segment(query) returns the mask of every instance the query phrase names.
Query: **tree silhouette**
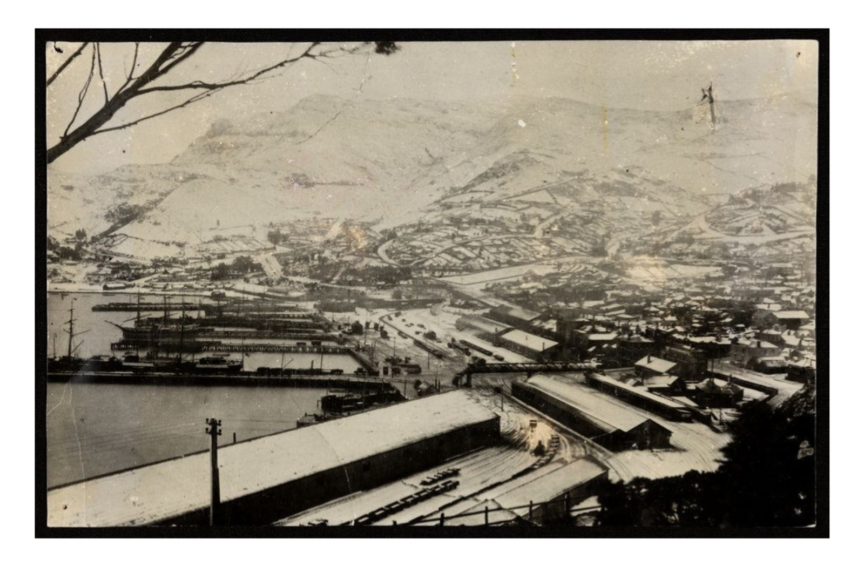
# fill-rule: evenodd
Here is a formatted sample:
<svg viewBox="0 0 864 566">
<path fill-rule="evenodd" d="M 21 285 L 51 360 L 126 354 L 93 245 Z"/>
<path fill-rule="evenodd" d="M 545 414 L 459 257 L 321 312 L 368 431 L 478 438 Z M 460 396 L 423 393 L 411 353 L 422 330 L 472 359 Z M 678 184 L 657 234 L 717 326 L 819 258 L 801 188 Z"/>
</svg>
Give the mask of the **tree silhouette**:
<svg viewBox="0 0 864 566">
<path fill-rule="evenodd" d="M 172 84 L 164 80 L 176 75 L 175 69 L 197 55 L 206 42 L 171 42 L 148 64 L 139 61 L 140 43 L 134 43 L 131 67 L 126 71 L 122 83 L 112 92 L 105 78 L 101 43 L 84 43 L 66 59 L 46 81 L 46 89 L 50 89 L 57 79 L 81 56 L 89 51 L 90 57 L 89 72 L 79 92 L 75 109 L 58 142 L 47 150 L 47 164 L 51 163 L 82 142 L 94 136 L 131 127 L 194 104 L 224 90 L 241 85 L 249 85 L 276 76 L 277 72 L 303 59 L 320 60 L 356 53 L 369 43 L 347 46 L 326 46 L 319 42 L 310 43 L 297 55 L 283 58 L 276 63 L 248 72 L 241 72 L 220 81 L 198 80 Z M 118 124 L 114 116 L 132 101 L 144 97 L 151 97 L 178 92 L 188 93 L 181 102 L 166 102 L 161 109 Z M 104 103 L 87 117 L 78 117 L 89 95 L 98 88 L 93 85 L 100 82 Z M 389 56 L 400 48 L 394 42 L 374 42 L 369 51 Z M 137 72 L 143 64 L 145 70 Z"/>
<path fill-rule="evenodd" d="M 740 418 L 728 425 L 734 439 L 722 450 L 725 459 L 716 473 L 689 472 L 681 476 L 652 480 L 637 478 L 628 483 L 618 482 L 608 485 L 598 498 L 602 508 L 597 519 L 603 526 L 778 527 L 808 526 L 815 523 L 815 439 L 814 388 L 807 386 L 774 411 L 766 404 L 751 404 L 744 409 Z"/>
</svg>

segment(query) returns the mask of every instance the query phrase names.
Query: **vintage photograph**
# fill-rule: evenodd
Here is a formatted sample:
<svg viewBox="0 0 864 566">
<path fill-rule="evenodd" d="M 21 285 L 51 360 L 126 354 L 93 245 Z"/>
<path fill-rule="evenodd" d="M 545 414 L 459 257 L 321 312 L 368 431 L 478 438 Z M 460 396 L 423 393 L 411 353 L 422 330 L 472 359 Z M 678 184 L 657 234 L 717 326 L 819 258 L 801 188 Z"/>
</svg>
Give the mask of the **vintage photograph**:
<svg viewBox="0 0 864 566">
<path fill-rule="evenodd" d="M 817 294 L 817 203 L 828 187 L 820 185 L 820 73 L 828 32 L 748 39 L 524 39 L 525 33 L 473 39 L 377 41 L 358 32 L 351 41 L 320 30 L 318 39 L 173 41 L 180 31 L 157 40 L 129 32 L 74 42 L 47 37 L 36 48 L 44 51 L 44 122 L 45 269 L 44 360 L 37 368 L 37 403 L 44 418 L 44 490 L 36 492 L 48 529 L 126 527 L 264 528 L 311 537 L 352 528 L 358 536 L 387 536 L 388 528 L 492 533 L 491 527 L 589 537 L 618 528 L 818 529 L 817 354 L 821 333 Z"/>
</svg>

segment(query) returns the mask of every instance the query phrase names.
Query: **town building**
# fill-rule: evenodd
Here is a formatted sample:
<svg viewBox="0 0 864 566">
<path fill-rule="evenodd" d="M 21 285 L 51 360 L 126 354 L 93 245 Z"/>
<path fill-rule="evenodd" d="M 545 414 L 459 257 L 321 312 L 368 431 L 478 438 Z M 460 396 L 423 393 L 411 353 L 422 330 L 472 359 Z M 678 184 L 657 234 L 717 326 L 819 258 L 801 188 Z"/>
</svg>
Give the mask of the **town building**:
<svg viewBox="0 0 864 566">
<path fill-rule="evenodd" d="M 779 311 L 757 310 L 753 316 L 752 325 L 762 329 L 776 326 L 780 326 L 785 329 L 796 330 L 810 320 L 809 316 L 806 312 L 799 310 L 795 310 L 787 311 L 783 310 Z"/>
<path fill-rule="evenodd" d="M 487 337 L 494 337 L 513 328 L 513 327 L 498 321 L 493 320 L 477 315 L 466 315 L 459 318 L 455 324 L 457 330 L 462 331 L 467 329 L 479 331 L 480 335 Z"/>
<path fill-rule="evenodd" d="M 736 343 L 732 343 L 730 353 L 731 363 L 740 367 L 747 367 L 753 365 L 758 358 L 777 357 L 781 355 L 781 348 L 773 343 L 763 340 L 756 339 L 752 340 L 741 339 Z"/>
<path fill-rule="evenodd" d="M 663 358 L 677 364 L 674 373 L 688 380 L 694 380 L 700 378 L 706 373 L 708 366 L 707 357 L 704 351 L 693 347 L 682 344 L 675 344 L 667 347 L 663 352 Z"/>
<path fill-rule="evenodd" d="M 655 341 L 639 334 L 634 334 L 629 336 L 619 338 L 618 343 L 618 357 L 621 365 L 631 365 L 654 351 L 655 345 Z"/>
<path fill-rule="evenodd" d="M 542 314 L 516 306 L 502 305 L 492 309 L 487 313 L 486 318 L 503 323 L 515 328 L 525 330 L 530 330 L 533 323 L 541 318 Z"/>
<path fill-rule="evenodd" d="M 676 362 L 663 359 L 649 354 L 645 357 L 637 361 L 634 366 L 636 374 L 644 377 L 668 374 L 674 371 L 679 366 Z"/>
<path fill-rule="evenodd" d="M 497 341 L 497 345 L 535 360 L 549 360 L 557 355 L 558 347 L 558 343 L 550 339 L 528 333 L 518 329 L 514 329 L 500 335 Z"/>
</svg>

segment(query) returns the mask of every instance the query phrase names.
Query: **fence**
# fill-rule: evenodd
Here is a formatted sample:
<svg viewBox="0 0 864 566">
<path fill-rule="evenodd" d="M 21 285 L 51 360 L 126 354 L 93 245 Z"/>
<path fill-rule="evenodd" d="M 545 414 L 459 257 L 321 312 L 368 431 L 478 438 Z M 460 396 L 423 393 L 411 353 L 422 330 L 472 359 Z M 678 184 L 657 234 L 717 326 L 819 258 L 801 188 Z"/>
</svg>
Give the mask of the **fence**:
<svg viewBox="0 0 864 566">
<path fill-rule="evenodd" d="M 483 517 L 482 523 L 476 523 L 476 526 L 491 526 L 515 523 L 527 523 L 537 526 L 550 519 L 569 516 L 571 511 L 570 499 L 569 494 L 565 494 L 563 498 L 536 504 L 532 501 L 525 505 L 506 508 L 494 508 L 490 509 L 488 505 L 482 510 L 459 513 L 448 516 L 442 511 L 439 516 L 410 521 L 408 525 L 446 526 L 448 522 L 471 517 Z M 602 505 L 577 508 L 581 512 L 600 510 Z M 505 514 L 504 518 L 495 518 L 496 514 Z M 472 526 L 470 525 L 460 524 L 460 526 Z"/>
</svg>

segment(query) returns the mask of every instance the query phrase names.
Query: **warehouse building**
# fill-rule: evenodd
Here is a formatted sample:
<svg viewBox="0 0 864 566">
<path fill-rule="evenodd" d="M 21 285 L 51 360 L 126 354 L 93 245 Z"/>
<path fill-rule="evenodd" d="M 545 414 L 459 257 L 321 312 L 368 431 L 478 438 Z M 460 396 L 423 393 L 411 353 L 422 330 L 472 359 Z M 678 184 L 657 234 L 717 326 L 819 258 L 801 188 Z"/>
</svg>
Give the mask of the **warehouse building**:
<svg viewBox="0 0 864 566">
<path fill-rule="evenodd" d="M 530 311 L 517 306 L 501 305 L 494 308 L 487 313 L 486 318 L 503 323 L 512 327 L 519 328 L 526 330 L 530 329 L 534 323 L 538 321 L 541 317 L 541 313 Z"/>
<path fill-rule="evenodd" d="M 557 354 L 558 343 L 549 339 L 525 332 L 517 329 L 514 329 L 501 335 L 498 340 L 498 345 L 537 361 L 542 360 L 547 360 Z"/>
<path fill-rule="evenodd" d="M 664 396 L 656 394 L 645 387 L 639 387 L 626 383 L 620 382 L 611 377 L 597 373 L 591 373 L 586 376 L 587 383 L 605 393 L 616 396 L 630 404 L 652 412 L 674 421 L 692 421 L 692 415 L 688 408 L 679 402 Z"/>
<path fill-rule="evenodd" d="M 537 375 L 524 382 L 513 382 L 512 393 L 515 398 L 532 406 L 580 434 L 611 450 L 662 448 L 669 447 L 672 431 L 653 420 L 645 417 L 626 407 L 615 402 L 597 390 L 570 381 L 558 380 L 545 375 Z"/>
<path fill-rule="evenodd" d="M 479 336 L 491 342 L 495 341 L 498 335 L 512 329 L 512 327 L 500 322 L 491 320 L 478 315 L 466 315 L 457 320 L 455 324 L 457 330 L 462 331 L 467 329 L 479 331 Z"/>
<path fill-rule="evenodd" d="M 499 438 L 499 416 L 470 399 L 465 391 L 455 391 L 220 448 L 218 454 L 221 486 L 220 523 L 235 525 L 262 525 L 357 491 L 370 489 L 435 466 L 459 454 L 496 443 Z M 208 524 L 210 509 L 210 455 L 206 452 L 121 472 L 48 491 L 48 525 L 53 527 Z"/>
</svg>

